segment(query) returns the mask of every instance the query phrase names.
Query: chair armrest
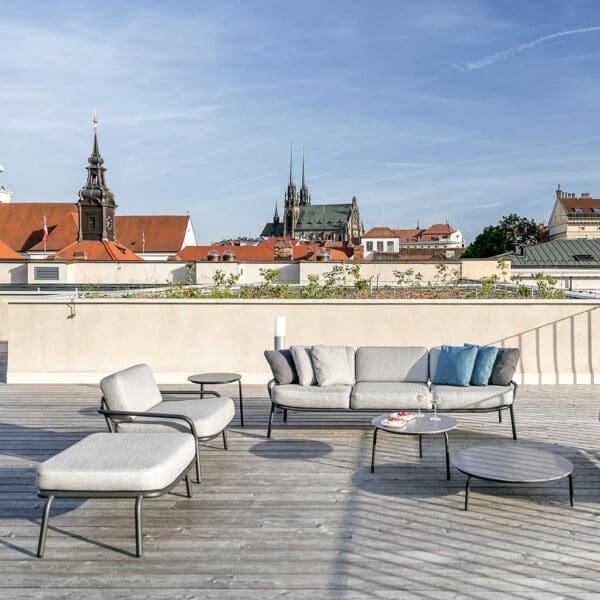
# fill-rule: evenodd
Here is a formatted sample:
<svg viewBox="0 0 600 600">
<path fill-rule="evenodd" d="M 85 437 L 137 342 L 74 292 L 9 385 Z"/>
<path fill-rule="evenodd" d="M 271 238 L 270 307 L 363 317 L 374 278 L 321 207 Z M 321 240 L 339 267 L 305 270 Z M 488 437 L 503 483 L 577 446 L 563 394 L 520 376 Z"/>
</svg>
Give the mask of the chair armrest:
<svg viewBox="0 0 600 600">
<path fill-rule="evenodd" d="M 267 384 L 267 389 L 268 391 L 269 397 L 271 400 L 271 395 L 273 387 L 276 385 L 275 379 L 271 379 Z"/>
<path fill-rule="evenodd" d="M 188 417 L 184 415 L 161 413 L 157 413 L 138 411 L 119 411 L 99 409 L 98 412 L 106 417 L 140 417 L 147 418 L 168 419 L 184 421 L 189 426 L 194 437 L 198 437 L 194 422 Z"/>
<path fill-rule="evenodd" d="M 516 399 L 518 387 L 518 384 L 513 380 L 512 379 L 510 383 L 511 383 L 513 387 L 513 404 Z"/>
</svg>

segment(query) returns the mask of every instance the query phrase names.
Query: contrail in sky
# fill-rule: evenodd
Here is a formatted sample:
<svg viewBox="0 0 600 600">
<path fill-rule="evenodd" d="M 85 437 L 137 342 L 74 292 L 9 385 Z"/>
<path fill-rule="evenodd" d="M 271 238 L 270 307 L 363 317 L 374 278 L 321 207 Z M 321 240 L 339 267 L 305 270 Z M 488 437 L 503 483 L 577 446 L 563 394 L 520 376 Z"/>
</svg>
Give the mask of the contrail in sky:
<svg viewBox="0 0 600 600">
<path fill-rule="evenodd" d="M 464 67 L 453 65 L 461 71 L 469 71 L 481 69 L 501 61 L 505 60 L 522 51 L 545 43 L 551 40 L 583 33 L 594 32 L 600 31 L 600 26 L 592 26 L 594 27 L 579 28 L 547 35 L 538 38 L 530 42 L 513 47 L 472 62 L 467 63 Z"/>
</svg>

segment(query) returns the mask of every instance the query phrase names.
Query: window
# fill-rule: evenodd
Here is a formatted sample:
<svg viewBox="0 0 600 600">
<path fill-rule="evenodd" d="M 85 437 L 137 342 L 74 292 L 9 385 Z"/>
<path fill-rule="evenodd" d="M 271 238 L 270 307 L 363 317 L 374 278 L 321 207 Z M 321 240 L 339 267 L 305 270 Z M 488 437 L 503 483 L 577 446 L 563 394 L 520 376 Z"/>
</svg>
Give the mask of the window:
<svg viewBox="0 0 600 600">
<path fill-rule="evenodd" d="M 379 252 L 383 252 L 383 247 L 384 249 L 383 242 L 384 241 L 377 241 L 376 243 L 377 251 Z"/>
<path fill-rule="evenodd" d="M 88 218 L 88 228 L 94 230 L 92 229 L 96 229 L 96 217 L 91 216 L 89 217 Z"/>
<path fill-rule="evenodd" d="M 575 214 L 582 214 L 584 213 L 584 209 L 580 207 L 577 207 L 573 209 Z"/>
<path fill-rule="evenodd" d="M 59 267 L 34 267 L 34 279 L 44 281 L 59 281 Z"/>
<path fill-rule="evenodd" d="M 393 252 L 394 250 L 394 242 L 392 241 L 387 241 L 387 252 Z"/>
<path fill-rule="evenodd" d="M 367 241 L 366 244 L 366 250 L 369 251 L 373 251 L 373 242 L 371 241 Z"/>
<path fill-rule="evenodd" d="M 577 255 L 573 255 L 574 260 L 577 261 L 595 261 L 594 257 L 590 254 L 575 254 Z"/>
</svg>

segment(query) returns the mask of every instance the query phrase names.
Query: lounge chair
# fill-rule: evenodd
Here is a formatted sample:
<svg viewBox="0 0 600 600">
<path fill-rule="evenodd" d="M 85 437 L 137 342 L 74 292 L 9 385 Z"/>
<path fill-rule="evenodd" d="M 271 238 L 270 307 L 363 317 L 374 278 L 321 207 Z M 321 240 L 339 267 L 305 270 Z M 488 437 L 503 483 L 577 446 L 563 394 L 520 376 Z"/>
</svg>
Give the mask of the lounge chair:
<svg viewBox="0 0 600 600">
<path fill-rule="evenodd" d="M 189 391 L 161 392 L 148 365 L 139 364 L 107 376 L 99 383 L 103 394 L 99 412 L 105 416 L 109 431 L 119 433 L 191 431 L 197 441 L 196 460 L 196 469 L 197 481 L 201 482 L 201 475 L 198 442 L 209 440 L 222 435 L 225 449 L 227 449 L 226 429 L 236 413 L 233 400 L 210 390 L 203 393 L 212 397 L 188 399 L 183 400 L 167 399 L 162 395 L 191 395 Z"/>
</svg>

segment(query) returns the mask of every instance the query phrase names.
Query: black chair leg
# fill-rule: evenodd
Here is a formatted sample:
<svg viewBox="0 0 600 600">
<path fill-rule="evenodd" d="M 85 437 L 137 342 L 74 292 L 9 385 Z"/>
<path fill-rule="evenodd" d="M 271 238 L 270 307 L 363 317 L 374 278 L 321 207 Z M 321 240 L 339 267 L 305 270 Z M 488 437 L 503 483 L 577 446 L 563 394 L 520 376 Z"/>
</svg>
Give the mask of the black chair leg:
<svg viewBox="0 0 600 600">
<path fill-rule="evenodd" d="M 224 449 L 227 450 L 228 448 L 227 439 L 226 430 L 223 430 L 222 433 L 223 441 L 224 445 Z"/>
<path fill-rule="evenodd" d="M 511 404 L 509 408 L 511 421 L 513 440 L 517 440 L 516 422 L 515 423 L 514 408 L 512 404 Z"/>
<path fill-rule="evenodd" d="M 201 483 L 202 479 L 201 478 L 201 470 L 200 463 L 199 448 L 199 444 L 200 443 L 196 442 L 196 465 L 195 463 L 196 473 L 197 483 Z"/>
<path fill-rule="evenodd" d="M 53 496 L 49 496 L 46 501 L 43 513 L 42 521 L 39 540 L 38 545 L 37 556 L 41 558 L 44 554 L 46 540 L 50 509 L 54 498 Z"/>
<path fill-rule="evenodd" d="M 498 412 L 498 419 L 499 423 L 502 423 L 502 412 L 500 409 Z"/>
<path fill-rule="evenodd" d="M 267 438 L 271 438 L 271 434 L 273 418 L 275 407 L 275 406 L 272 402 L 271 408 L 268 425 Z"/>
<path fill-rule="evenodd" d="M 192 498 L 192 488 L 191 484 L 190 473 L 188 472 L 185 477 L 186 489 L 188 498 Z"/>
<path fill-rule="evenodd" d="M 284 409 L 283 416 L 283 421 L 286 422 L 287 422 L 287 419 L 288 413 L 287 409 Z"/>
<path fill-rule="evenodd" d="M 142 523 L 142 504 L 143 496 L 137 496 L 135 504 L 135 513 L 136 547 L 136 557 L 142 557 L 143 553 Z"/>
</svg>

